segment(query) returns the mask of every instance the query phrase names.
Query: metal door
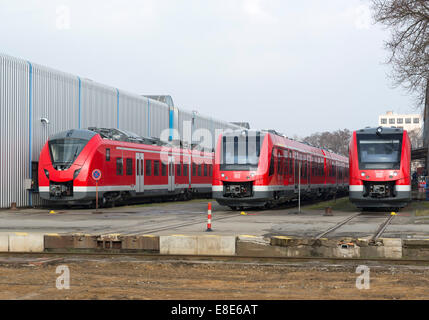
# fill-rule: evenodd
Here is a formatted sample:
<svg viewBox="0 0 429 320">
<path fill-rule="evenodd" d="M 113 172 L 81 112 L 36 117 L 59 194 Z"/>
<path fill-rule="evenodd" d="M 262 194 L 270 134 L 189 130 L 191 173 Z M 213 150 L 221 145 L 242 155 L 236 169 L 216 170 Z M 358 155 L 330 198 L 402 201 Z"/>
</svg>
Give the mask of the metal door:
<svg viewBox="0 0 429 320">
<path fill-rule="evenodd" d="M 136 172 L 136 192 L 139 193 L 144 192 L 144 154 L 142 153 L 136 153 L 136 166 L 135 164 Z"/>
<path fill-rule="evenodd" d="M 168 159 L 168 190 L 171 192 L 175 191 L 175 165 L 174 158 L 173 156 L 169 156 Z"/>
</svg>

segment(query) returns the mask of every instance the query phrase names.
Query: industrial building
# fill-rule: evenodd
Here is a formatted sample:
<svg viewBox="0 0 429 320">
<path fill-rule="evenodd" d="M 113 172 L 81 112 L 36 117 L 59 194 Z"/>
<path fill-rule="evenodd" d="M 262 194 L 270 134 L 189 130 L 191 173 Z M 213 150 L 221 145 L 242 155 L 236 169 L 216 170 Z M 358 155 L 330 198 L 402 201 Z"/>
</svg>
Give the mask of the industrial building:
<svg viewBox="0 0 429 320">
<path fill-rule="evenodd" d="M 69 129 L 94 127 L 113 128 L 130 131 L 143 137 L 158 138 L 167 131 L 169 140 L 173 143 L 182 144 L 194 144 L 200 141 L 186 139 L 189 130 L 194 133 L 201 129 L 211 132 L 211 145 L 215 145 L 216 136 L 220 130 L 241 128 L 234 124 L 203 116 L 194 111 L 188 111 L 176 108 L 170 96 L 143 96 L 131 93 L 70 74 L 59 71 L 24 60 L 0 54 L 0 208 L 8 208 L 13 202 L 20 206 L 31 206 L 43 204 L 37 192 L 37 170 L 40 151 L 50 135 Z"/>
</svg>

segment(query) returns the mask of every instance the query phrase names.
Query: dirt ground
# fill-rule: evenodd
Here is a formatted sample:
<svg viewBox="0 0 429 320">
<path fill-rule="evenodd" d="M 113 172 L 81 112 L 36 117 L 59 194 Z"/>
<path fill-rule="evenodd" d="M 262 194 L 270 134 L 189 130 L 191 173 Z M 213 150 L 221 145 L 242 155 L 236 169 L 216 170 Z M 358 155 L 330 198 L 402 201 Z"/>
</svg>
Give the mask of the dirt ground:
<svg viewBox="0 0 429 320">
<path fill-rule="evenodd" d="M 370 266 L 370 290 L 360 290 L 356 289 L 356 279 L 359 275 L 356 271 L 357 264 L 341 265 L 305 263 L 290 265 L 258 265 L 246 263 L 219 263 L 146 261 L 106 258 L 71 259 L 65 258 L 50 264 L 11 263 L 0 262 L 0 299 L 47 299 L 51 300 L 78 299 L 123 299 L 192 300 L 229 299 L 240 300 L 261 299 L 265 300 L 296 299 L 429 299 L 429 267 L 387 266 Z M 70 271 L 70 289 L 57 290 L 56 285 L 57 279 L 61 274 L 56 273 L 57 266 L 66 265 Z"/>
</svg>

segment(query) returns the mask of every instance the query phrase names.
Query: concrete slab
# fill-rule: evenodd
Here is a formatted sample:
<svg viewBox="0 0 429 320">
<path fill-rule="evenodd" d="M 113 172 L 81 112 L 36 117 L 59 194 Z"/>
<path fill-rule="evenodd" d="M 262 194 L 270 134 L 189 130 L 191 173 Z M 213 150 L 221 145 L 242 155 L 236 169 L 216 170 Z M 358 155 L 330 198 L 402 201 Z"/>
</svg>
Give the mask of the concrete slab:
<svg viewBox="0 0 429 320">
<path fill-rule="evenodd" d="M 0 252 L 8 252 L 9 250 L 9 235 L 7 234 L 0 234 Z"/>
<path fill-rule="evenodd" d="M 213 255 L 232 256 L 236 254 L 236 236 L 220 236 L 215 235 L 211 236 L 197 236 L 197 255 Z"/>
<path fill-rule="evenodd" d="M 9 235 L 9 252 L 44 252 L 44 234 L 24 233 L 13 233 Z"/>
<path fill-rule="evenodd" d="M 170 236 L 159 236 L 160 244 L 160 254 L 185 255 L 195 255 L 198 253 L 197 242 L 197 236 L 175 235 Z"/>
</svg>

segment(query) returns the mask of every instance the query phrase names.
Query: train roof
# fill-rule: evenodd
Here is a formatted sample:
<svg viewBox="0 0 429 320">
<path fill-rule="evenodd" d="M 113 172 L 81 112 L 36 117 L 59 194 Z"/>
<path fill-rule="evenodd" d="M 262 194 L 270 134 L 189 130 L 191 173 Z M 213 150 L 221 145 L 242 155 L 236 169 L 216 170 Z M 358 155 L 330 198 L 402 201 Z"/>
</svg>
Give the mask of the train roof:
<svg viewBox="0 0 429 320">
<path fill-rule="evenodd" d="M 403 133 L 405 130 L 401 128 L 382 127 L 376 127 L 372 128 L 367 128 L 356 130 L 356 133 L 363 134 L 377 134 L 377 132 L 380 132 L 380 134 L 384 134 Z"/>
<path fill-rule="evenodd" d="M 77 129 L 70 129 L 72 130 L 63 131 L 55 134 L 50 137 L 49 136 L 49 140 L 55 140 L 67 138 L 88 140 L 91 140 L 98 133 L 93 132 L 89 130 Z"/>
<path fill-rule="evenodd" d="M 251 133 L 255 135 L 259 132 L 262 138 L 266 136 L 264 135 L 269 135 L 274 145 L 287 148 L 293 149 L 304 152 L 307 152 L 317 156 L 325 157 L 332 160 L 343 162 L 348 162 L 348 158 L 325 149 L 311 145 L 307 143 L 294 140 L 289 138 L 284 135 L 279 133 L 274 130 L 256 130 L 254 129 L 250 130 L 242 129 L 240 130 L 228 130 L 223 133 L 224 136 L 234 136 L 238 134 L 242 134 L 244 132 Z"/>
</svg>

